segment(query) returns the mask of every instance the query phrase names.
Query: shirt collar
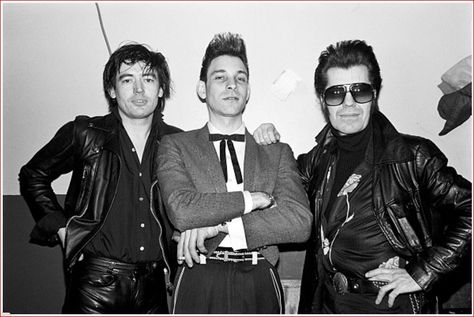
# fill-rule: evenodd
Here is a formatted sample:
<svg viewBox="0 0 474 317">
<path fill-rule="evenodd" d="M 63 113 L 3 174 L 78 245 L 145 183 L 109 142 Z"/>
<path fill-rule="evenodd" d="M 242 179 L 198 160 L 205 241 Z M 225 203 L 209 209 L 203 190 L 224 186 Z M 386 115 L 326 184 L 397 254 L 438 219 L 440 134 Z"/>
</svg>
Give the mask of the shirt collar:
<svg viewBox="0 0 474 317">
<path fill-rule="evenodd" d="M 214 134 L 225 134 L 220 131 L 209 121 L 207 124 L 209 131 L 209 133 Z M 245 134 L 245 124 L 246 123 L 242 122 L 241 126 L 236 130 L 228 134 Z"/>
</svg>

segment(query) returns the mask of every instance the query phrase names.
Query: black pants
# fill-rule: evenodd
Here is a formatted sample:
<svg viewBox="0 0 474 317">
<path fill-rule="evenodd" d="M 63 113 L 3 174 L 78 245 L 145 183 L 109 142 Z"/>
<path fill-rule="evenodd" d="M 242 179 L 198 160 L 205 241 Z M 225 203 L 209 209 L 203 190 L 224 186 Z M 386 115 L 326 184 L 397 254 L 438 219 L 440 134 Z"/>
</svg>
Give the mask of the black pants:
<svg viewBox="0 0 474 317">
<path fill-rule="evenodd" d="M 176 279 L 176 288 L 173 300 L 172 313 L 181 314 L 284 314 L 284 309 L 283 291 L 276 268 L 266 260 L 259 260 L 257 266 L 248 261 L 235 263 L 208 259 L 206 264 L 195 264 L 191 269 L 184 265 L 179 269 Z"/>
<path fill-rule="evenodd" d="M 68 280 L 65 303 L 63 309 L 63 313 L 120 314 L 167 314 L 168 310 L 163 269 L 163 262 L 152 262 L 133 264 L 122 263 L 107 258 L 87 257 L 77 263 L 73 268 Z"/>
</svg>

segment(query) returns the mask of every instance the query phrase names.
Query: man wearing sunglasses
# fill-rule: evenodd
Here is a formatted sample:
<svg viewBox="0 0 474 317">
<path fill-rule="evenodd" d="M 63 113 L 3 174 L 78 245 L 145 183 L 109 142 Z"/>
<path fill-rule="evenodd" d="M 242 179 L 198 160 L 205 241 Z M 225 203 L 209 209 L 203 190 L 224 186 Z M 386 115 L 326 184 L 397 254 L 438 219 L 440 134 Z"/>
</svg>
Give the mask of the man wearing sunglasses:
<svg viewBox="0 0 474 317">
<path fill-rule="evenodd" d="M 327 124 L 316 138 L 317 145 L 309 152 L 298 157 L 299 168 L 315 217 L 315 226 L 308 246 L 303 273 L 299 313 L 348 314 L 406 314 L 434 312 L 435 306 L 431 290 L 441 276 L 457 267 L 462 257 L 470 249 L 471 235 L 471 184 L 447 165 L 447 159 L 431 141 L 419 137 L 400 134 L 379 110 L 377 103 L 382 81 L 379 66 L 371 47 L 361 40 L 337 42 L 321 53 L 315 73 L 315 87 Z"/>
</svg>

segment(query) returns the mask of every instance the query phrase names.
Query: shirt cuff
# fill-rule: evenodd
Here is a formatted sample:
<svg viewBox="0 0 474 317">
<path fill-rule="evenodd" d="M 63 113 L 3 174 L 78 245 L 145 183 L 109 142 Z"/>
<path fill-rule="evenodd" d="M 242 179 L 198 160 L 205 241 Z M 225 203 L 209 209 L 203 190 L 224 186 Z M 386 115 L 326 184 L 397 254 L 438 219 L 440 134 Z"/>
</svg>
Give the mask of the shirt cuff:
<svg viewBox="0 0 474 317">
<path fill-rule="evenodd" d="M 228 233 L 230 240 L 231 246 L 233 250 L 247 249 L 247 244 L 245 234 L 242 218 L 238 217 L 233 219 L 229 222 L 227 223 Z"/>
<path fill-rule="evenodd" d="M 248 213 L 252 211 L 253 203 L 253 201 L 251 195 L 249 191 L 243 191 L 244 201 L 245 205 L 244 214 Z"/>
</svg>

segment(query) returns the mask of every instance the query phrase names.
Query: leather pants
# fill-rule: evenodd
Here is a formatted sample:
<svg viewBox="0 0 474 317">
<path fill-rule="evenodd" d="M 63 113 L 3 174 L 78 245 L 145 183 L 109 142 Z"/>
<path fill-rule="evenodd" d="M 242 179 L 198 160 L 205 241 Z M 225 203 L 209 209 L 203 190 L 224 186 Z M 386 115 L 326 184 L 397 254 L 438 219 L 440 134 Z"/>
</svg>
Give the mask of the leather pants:
<svg viewBox="0 0 474 317">
<path fill-rule="evenodd" d="M 69 314 L 73 313 L 100 314 L 168 314 L 167 300 L 163 270 L 164 266 L 162 262 L 151 262 L 135 264 L 122 263 L 111 259 L 95 257 L 86 257 L 74 266 L 68 278 L 65 303 L 63 309 L 63 313 Z"/>
</svg>

